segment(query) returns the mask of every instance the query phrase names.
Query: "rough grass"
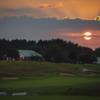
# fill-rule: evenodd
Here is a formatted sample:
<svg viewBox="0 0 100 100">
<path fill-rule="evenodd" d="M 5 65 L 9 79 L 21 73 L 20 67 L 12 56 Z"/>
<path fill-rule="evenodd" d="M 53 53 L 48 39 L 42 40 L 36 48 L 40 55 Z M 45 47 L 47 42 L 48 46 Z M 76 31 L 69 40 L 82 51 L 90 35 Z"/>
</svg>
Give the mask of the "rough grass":
<svg viewBox="0 0 100 100">
<path fill-rule="evenodd" d="M 15 77 L 13 76 L 17 77 L 16 76 L 20 77 L 25 76 L 32 76 L 36 75 L 36 76 L 38 75 L 39 76 L 43 75 L 54 74 L 67 73 L 77 75 L 81 75 L 83 74 L 82 71 L 83 68 L 87 68 L 91 70 L 95 70 L 95 71 L 99 72 L 99 73 L 95 74 L 97 75 L 95 76 L 100 75 L 100 71 L 100 69 L 99 65 L 87 64 L 73 64 L 57 63 L 41 62 L 24 61 L 20 61 L 10 62 L 11 61 L 7 62 L 3 61 L 1 62 L 0 63 L 0 77 L 4 76 L 7 77 L 5 76 L 11 77 L 11 76 Z"/>
</svg>

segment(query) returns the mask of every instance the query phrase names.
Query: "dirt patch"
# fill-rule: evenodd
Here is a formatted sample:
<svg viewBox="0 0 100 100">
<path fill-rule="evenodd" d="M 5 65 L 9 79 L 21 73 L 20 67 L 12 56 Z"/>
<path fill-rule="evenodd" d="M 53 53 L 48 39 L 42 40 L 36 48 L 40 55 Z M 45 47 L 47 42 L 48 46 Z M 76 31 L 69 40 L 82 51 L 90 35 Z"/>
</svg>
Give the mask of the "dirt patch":
<svg viewBox="0 0 100 100">
<path fill-rule="evenodd" d="M 0 78 L 2 80 L 18 80 L 20 78 L 18 77 L 4 77 Z"/>
<path fill-rule="evenodd" d="M 27 95 L 27 92 L 21 92 L 17 93 L 12 93 L 12 96 L 23 96 Z"/>
</svg>

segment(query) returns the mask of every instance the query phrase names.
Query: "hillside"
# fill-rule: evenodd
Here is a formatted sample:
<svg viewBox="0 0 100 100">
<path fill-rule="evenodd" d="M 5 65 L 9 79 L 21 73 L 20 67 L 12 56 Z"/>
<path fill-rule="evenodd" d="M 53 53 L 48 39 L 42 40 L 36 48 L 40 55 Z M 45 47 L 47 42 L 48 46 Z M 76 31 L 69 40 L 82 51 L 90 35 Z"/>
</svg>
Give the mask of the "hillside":
<svg viewBox="0 0 100 100">
<path fill-rule="evenodd" d="M 99 65 L 87 64 L 73 64 L 57 63 L 41 62 L 24 61 L 9 62 L 1 61 L 0 64 L 0 77 L 22 77 L 27 76 L 25 77 L 32 76 L 43 76 L 52 74 L 61 75 L 67 75 L 71 76 L 75 75 L 84 76 L 84 75 L 91 76 L 96 76 L 94 75 L 99 76 L 100 74 L 100 69 Z"/>
</svg>

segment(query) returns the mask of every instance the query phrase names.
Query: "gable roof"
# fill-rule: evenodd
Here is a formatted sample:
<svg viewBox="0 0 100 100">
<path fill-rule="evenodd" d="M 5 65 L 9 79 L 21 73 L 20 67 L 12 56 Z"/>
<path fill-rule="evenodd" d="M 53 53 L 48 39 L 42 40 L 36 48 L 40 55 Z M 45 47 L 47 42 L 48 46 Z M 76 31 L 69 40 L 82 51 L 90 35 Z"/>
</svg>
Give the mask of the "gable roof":
<svg viewBox="0 0 100 100">
<path fill-rule="evenodd" d="M 18 50 L 20 56 L 23 57 L 23 56 L 26 57 L 34 57 L 35 56 L 42 57 L 42 55 L 32 50 Z"/>
</svg>

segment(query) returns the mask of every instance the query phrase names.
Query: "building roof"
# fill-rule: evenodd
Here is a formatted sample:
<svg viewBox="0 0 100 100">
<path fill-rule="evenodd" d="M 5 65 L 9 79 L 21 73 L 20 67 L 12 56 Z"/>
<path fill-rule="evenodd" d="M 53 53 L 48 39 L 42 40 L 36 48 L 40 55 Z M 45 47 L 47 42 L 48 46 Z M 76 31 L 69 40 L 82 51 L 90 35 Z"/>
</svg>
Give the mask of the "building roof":
<svg viewBox="0 0 100 100">
<path fill-rule="evenodd" d="M 42 57 L 42 55 L 32 50 L 18 50 L 20 57 L 34 57 L 35 56 Z"/>
</svg>

